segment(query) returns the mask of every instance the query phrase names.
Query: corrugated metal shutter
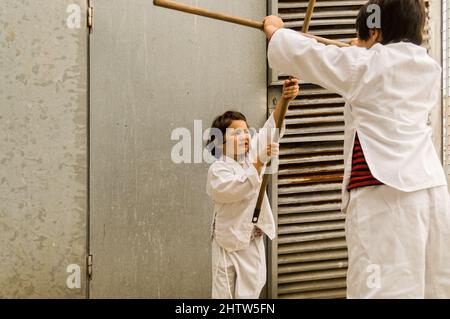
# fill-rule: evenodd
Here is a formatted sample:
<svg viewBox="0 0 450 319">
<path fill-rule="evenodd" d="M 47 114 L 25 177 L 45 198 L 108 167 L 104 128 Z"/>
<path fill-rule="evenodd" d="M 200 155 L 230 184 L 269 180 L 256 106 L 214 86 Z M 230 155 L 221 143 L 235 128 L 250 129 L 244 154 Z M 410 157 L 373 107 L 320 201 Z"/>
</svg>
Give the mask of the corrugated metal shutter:
<svg viewBox="0 0 450 319">
<path fill-rule="evenodd" d="M 340 212 L 341 198 L 341 184 L 343 176 L 343 162 L 344 102 L 343 98 L 315 85 L 302 82 L 299 96 L 292 102 L 286 118 L 287 130 L 280 146 L 280 167 L 278 176 L 272 177 L 272 205 L 275 209 L 278 228 L 278 238 L 272 242 L 269 275 L 269 294 L 274 298 L 346 298 L 347 255 L 344 226 L 346 217 Z M 310 33 L 328 38 L 346 41 L 355 37 L 355 19 L 360 8 L 367 0 L 352 0 L 346 1 L 318 0 L 310 27 Z M 271 14 L 277 14 L 282 17 L 287 27 L 300 31 L 307 6 L 308 0 L 297 1 L 279 0 L 272 2 Z M 285 76 L 275 74 L 271 71 L 270 85 L 274 86 L 281 85 Z M 275 91 L 280 92 L 279 86 Z"/>
</svg>

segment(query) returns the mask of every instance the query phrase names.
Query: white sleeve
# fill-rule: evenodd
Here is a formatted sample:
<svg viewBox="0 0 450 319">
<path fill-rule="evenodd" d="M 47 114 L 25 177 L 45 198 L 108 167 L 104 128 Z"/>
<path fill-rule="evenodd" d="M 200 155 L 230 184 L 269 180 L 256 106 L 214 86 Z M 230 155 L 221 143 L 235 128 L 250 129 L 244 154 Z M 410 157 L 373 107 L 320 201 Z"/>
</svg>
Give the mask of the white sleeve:
<svg viewBox="0 0 450 319">
<path fill-rule="evenodd" d="M 207 185 L 207 194 L 215 201 L 221 203 L 228 203 L 237 202 L 249 198 L 258 194 L 262 180 L 256 169 L 253 165 L 246 169 L 244 174 L 240 175 L 235 174 L 233 171 L 224 165 L 217 164 L 219 165 L 212 164 L 208 172 Z"/>
<path fill-rule="evenodd" d="M 355 46 L 340 48 L 334 45 L 326 45 L 319 43 L 314 39 L 308 38 L 293 30 L 284 29 L 280 29 L 275 32 L 270 41 L 268 47 L 268 57 L 269 63 L 272 68 L 285 74 L 297 77 L 311 83 L 319 85 L 331 91 L 339 94 L 345 98 L 351 93 L 355 81 L 354 76 L 359 60 L 371 54 L 369 50 Z"/>
</svg>

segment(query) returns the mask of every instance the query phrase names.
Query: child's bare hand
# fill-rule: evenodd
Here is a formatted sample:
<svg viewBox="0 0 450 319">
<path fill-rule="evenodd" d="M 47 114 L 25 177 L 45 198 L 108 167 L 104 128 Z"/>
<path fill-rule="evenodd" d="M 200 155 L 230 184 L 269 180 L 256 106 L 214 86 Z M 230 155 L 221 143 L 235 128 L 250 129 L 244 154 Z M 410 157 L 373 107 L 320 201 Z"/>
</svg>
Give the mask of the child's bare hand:
<svg viewBox="0 0 450 319">
<path fill-rule="evenodd" d="M 263 30 L 266 35 L 267 39 L 269 39 L 270 40 L 274 32 L 278 30 L 279 29 L 284 27 L 284 23 L 281 18 L 277 16 L 271 15 L 273 16 L 268 16 L 264 18 L 263 23 Z"/>
<path fill-rule="evenodd" d="M 299 92 L 299 80 L 296 78 L 289 78 L 291 79 L 285 81 L 283 87 L 283 98 L 288 101 L 290 101 L 294 99 L 298 96 Z"/>
<path fill-rule="evenodd" d="M 279 156 L 279 144 L 275 142 L 272 142 L 272 143 L 266 146 L 265 150 L 264 150 L 259 154 L 259 158 L 262 163 L 266 163 L 269 162 L 270 159 L 275 158 Z"/>
</svg>

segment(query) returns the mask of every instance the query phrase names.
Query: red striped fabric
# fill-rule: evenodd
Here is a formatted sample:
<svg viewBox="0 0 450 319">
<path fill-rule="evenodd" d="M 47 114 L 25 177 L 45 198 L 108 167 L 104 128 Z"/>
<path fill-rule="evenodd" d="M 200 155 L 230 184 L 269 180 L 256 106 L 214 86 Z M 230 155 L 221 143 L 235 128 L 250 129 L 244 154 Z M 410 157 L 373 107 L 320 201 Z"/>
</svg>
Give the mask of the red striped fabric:
<svg viewBox="0 0 450 319">
<path fill-rule="evenodd" d="M 355 140 L 353 149 L 352 162 L 352 168 L 351 175 L 347 189 L 349 190 L 361 187 L 376 185 L 382 185 L 383 183 L 373 177 L 368 166 L 363 152 L 360 143 L 359 139 L 356 133 Z"/>
</svg>

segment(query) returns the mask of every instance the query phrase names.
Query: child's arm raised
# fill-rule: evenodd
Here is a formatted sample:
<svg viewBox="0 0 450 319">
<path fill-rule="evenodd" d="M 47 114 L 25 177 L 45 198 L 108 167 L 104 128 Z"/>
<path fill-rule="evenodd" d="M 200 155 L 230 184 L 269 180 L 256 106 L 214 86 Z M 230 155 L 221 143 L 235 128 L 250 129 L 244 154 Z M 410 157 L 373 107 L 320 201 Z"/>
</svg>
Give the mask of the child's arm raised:
<svg viewBox="0 0 450 319">
<path fill-rule="evenodd" d="M 281 108 L 284 103 L 289 102 L 299 95 L 299 80 L 295 78 L 292 78 L 284 82 L 282 96 L 278 102 L 274 110 L 262 128 L 251 141 L 250 158 L 254 163 L 255 168 L 260 172 L 263 166 L 268 160 L 263 159 L 267 157 L 266 155 L 271 147 L 267 146 L 273 143 L 277 145 L 275 138 L 276 126 L 275 119 L 277 119 Z M 282 137 L 284 131 L 285 123 L 283 122 L 280 127 L 278 139 Z M 262 153 L 262 152 L 267 149 L 267 153 Z"/>
<path fill-rule="evenodd" d="M 281 24 L 278 17 L 271 16 L 265 19 L 265 29 L 266 35 L 270 40 L 268 47 L 268 57 L 270 66 L 278 71 L 301 78 L 311 83 L 319 85 L 331 91 L 342 95 L 344 98 L 348 96 L 352 90 L 359 64 L 360 65 L 374 53 L 368 50 L 354 46 L 342 48 L 332 45 L 326 45 L 319 43 L 315 40 L 307 37 L 296 31 L 280 28 Z"/>
<path fill-rule="evenodd" d="M 285 81 L 283 85 L 283 90 L 282 95 L 276 106 L 274 111 L 273 114 L 274 119 L 278 119 L 280 110 L 281 110 L 283 104 L 287 102 L 289 102 L 296 98 L 299 93 L 299 80 L 296 78 L 289 78 L 291 79 Z M 282 123 L 279 128 L 283 127 Z"/>
</svg>

